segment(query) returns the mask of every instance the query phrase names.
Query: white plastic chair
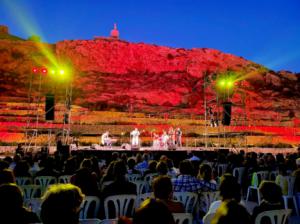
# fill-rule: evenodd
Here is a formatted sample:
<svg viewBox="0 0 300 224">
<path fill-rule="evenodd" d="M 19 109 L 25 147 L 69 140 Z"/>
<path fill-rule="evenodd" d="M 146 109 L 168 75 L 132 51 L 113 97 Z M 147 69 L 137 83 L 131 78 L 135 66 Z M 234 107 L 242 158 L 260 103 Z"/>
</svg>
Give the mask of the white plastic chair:
<svg viewBox="0 0 300 224">
<path fill-rule="evenodd" d="M 32 198 L 24 200 L 24 206 L 26 207 L 30 210 L 38 215 L 38 217 L 40 217 L 41 209 L 42 199 L 38 198 Z"/>
<path fill-rule="evenodd" d="M 148 192 L 151 191 L 151 187 L 153 178 L 156 176 L 158 176 L 158 174 L 156 173 L 149 173 L 151 174 L 147 174 L 144 178 L 144 180 L 147 184 L 147 190 Z"/>
<path fill-rule="evenodd" d="M 135 207 L 136 199 L 136 195 L 128 194 L 124 195 L 116 195 L 105 198 L 104 202 L 105 214 L 105 218 L 108 219 L 112 218 L 116 218 L 120 216 L 124 216 L 128 215 L 132 216 Z M 109 206 L 112 207 L 109 205 L 114 205 L 113 206 L 115 217 L 109 217 Z"/>
<path fill-rule="evenodd" d="M 242 182 L 243 174 L 244 176 L 245 167 L 237 167 L 233 169 L 233 176 L 237 178 L 238 183 L 241 184 Z"/>
<path fill-rule="evenodd" d="M 263 212 L 259 214 L 258 215 L 255 220 L 255 224 L 261 224 L 262 218 L 267 217 L 268 217 L 271 222 L 271 224 L 286 224 L 287 219 L 291 213 L 291 209 L 286 209 L 288 210 L 283 209 L 281 210 L 272 210 Z"/>
<path fill-rule="evenodd" d="M 147 183 L 144 181 L 132 181 L 132 184 L 133 182 L 136 186 L 136 190 L 138 196 L 139 195 L 147 192 Z"/>
<path fill-rule="evenodd" d="M 80 206 L 80 210 L 79 217 L 80 219 L 95 218 L 97 217 L 97 214 L 99 210 L 100 202 L 99 198 L 95 196 L 86 196 L 82 202 Z M 92 217 L 88 217 L 89 213 L 90 215 L 89 210 L 90 212 L 92 208 Z"/>
<path fill-rule="evenodd" d="M 118 219 L 106 219 L 104 220 L 103 220 L 99 223 L 102 224 L 117 224 L 118 223 Z"/>
<path fill-rule="evenodd" d="M 141 194 L 137 196 L 137 199 L 136 208 L 139 208 L 143 201 L 144 201 L 149 198 L 154 198 L 153 192 L 149 192 L 147 193 Z"/>
<path fill-rule="evenodd" d="M 215 201 L 219 200 L 220 194 L 219 190 L 214 192 L 201 192 L 201 196 L 200 200 L 202 200 L 205 202 L 200 204 L 204 205 L 203 204 L 206 206 L 203 208 L 200 209 L 207 213 L 212 202 L 213 203 Z"/>
<path fill-rule="evenodd" d="M 42 187 L 38 185 L 24 185 L 20 187 L 23 192 L 23 196 L 24 200 L 34 198 L 39 198 L 41 196 L 42 192 Z"/>
<path fill-rule="evenodd" d="M 198 194 L 191 192 L 173 192 L 173 196 L 174 200 L 181 202 L 184 206 L 185 210 L 185 212 L 189 213 L 193 213 L 193 211 L 195 207 L 198 200 Z"/>
<path fill-rule="evenodd" d="M 193 222 L 193 217 L 191 213 L 172 213 L 176 224 L 192 224 Z"/>
<path fill-rule="evenodd" d="M 205 215 L 203 218 L 203 224 L 210 224 L 215 214 L 216 213 L 212 213 Z"/>
<path fill-rule="evenodd" d="M 217 167 L 218 176 L 220 177 L 225 173 L 228 166 L 228 164 L 219 164 Z"/>
<path fill-rule="evenodd" d="M 142 178 L 141 174 L 127 174 L 126 177 L 128 181 L 132 182 L 141 180 L 141 176 Z"/>
<path fill-rule="evenodd" d="M 105 187 L 111 184 L 112 183 L 114 182 L 112 181 L 104 181 L 103 183 L 102 181 L 101 188 L 100 187 L 101 191 L 103 191 Z"/>
<path fill-rule="evenodd" d="M 101 224 L 102 223 L 100 219 L 80 219 L 79 222 L 79 224 Z"/>
<path fill-rule="evenodd" d="M 72 175 L 61 175 L 63 176 L 59 176 L 58 179 L 58 183 L 66 183 L 64 184 L 69 183 L 70 183 L 70 182 Z"/>
<path fill-rule="evenodd" d="M 256 191 L 257 194 L 258 204 L 260 204 L 261 200 L 259 189 L 259 185 L 263 180 L 267 180 L 269 176 L 269 172 L 267 171 L 261 171 L 257 172 L 254 172 L 252 176 L 251 186 L 248 187 L 247 195 L 246 198 L 246 202 L 248 202 L 250 194 L 251 189 L 252 190 Z"/>
<path fill-rule="evenodd" d="M 293 202 L 296 212 L 297 216 L 299 216 L 299 213 L 297 204 L 296 195 L 295 197 L 294 193 L 295 177 L 293 176 L 287 176 L 285 177 L 288 183 L 288 193 L 287 195 L 283 195 L 283 197 L 285 209 L 288 209 L 288 202 L 290 198 L 291 200 L 292 198 Z M 282 185 L 281 188 L 283 188 Z"/>
<path fill-rule="evenodd" d="M 33 183 L 33 182 L 31 177 L 16 177 L 16 183 L 18 186 L 29 185 Z"/>
<path fill-rule="evenodd" d="M 56 184 L 57 182 L 57 178 L 52 176 L 37 176 L 39 177 L 35 177 L 34 180 L 34 184 L 39 185 L 46 188 L 48 186 L 52 184 Z"/>
</svg>

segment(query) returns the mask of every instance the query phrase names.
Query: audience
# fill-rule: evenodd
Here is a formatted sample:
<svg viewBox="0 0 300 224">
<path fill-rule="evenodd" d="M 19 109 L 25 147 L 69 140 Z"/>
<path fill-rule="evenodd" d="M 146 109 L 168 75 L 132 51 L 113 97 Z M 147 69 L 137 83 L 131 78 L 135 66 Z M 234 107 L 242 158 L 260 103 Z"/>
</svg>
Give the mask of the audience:
<svg viewBox="0 0 300 224">
<path fill-rule="evenodd" d="M 0 223 L 15 224 L 24 224 L 35 223 L 40 222 L 40 221 L 36 214 L 30 211 L 23 206 L 23 196 L 21 191 L 17 185 L 10 183 L 6 183 L 8 184 L 4 184 L 0 185 Z"/>
<path fill-rule="evenodd" d="M 173 190 L 172 183 L 170 177 L 166 176 L 159 176 L 155 178 L 152 183 L 152 188 L 154 192 L 154 196 L 155 198 L 160 200 L 166 204 L 169 210 L 173 213 L 184 213 L 185 211 L 183 204 L 181 202 L 175 201 L 173 199 Z"/>
<path fill-rule="evenodd" d="M 41 217 L 43 224 L 79 224 L 79 215 L 81 202 L 83 201 L 84 197 L 79 187 L 71 184 L 59 184 L 55 185 L 51 185 L 42 198 Z"/>
<path fill-rule="evenodd" d="M 253 209 L 252 218 L 253 222 L 254 222 L 258 214 L 265 211 L 273 210 L 284 209 L 281 188 L 275 183 L 271 181 L 263 181 L 260 185 L 259 190 L 261 194 L 262 198 L 262 200 L 261 204 L 257 206 Z M 269 223 L 269 222 L 262 220 L 264 224 L 265 223 Z"/>
<path fill-rule="evenodd" d="M 162 201 L 154 199 L 146 199 L 142 204 L 136 211 L 133 218 L 133 224 L 175 224 L 174 218 L 173 218 L 172 214 L 166 205 Z"/>
</svg>

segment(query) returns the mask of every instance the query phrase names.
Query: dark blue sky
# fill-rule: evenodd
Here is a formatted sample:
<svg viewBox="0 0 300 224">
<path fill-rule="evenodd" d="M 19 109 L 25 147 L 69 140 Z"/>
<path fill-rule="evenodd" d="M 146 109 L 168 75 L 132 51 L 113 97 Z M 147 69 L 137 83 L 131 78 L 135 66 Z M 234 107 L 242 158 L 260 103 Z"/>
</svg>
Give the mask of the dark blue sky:
<svg viewBox="0 0 300 224">
<path fill-rule="evenodd" d="M 289 70 L 295 72 L 300 72 L 300 0 L 294 0 L 210 0 L 139 0 L 133 1 L 117 0 L 0 0 L 0 23 L 10 26 L 10 33 L 26 38 L 30 35 L 33 24 L 37 24 L 40 30 L 38 34 L 43 36 L 43 40 L 51 43 L 66 39 L 91 39 L 95 36 L 108 36 L 114 22 L 118 24 L 121 39 L 133 42 L 142 42 L 173 47 L 193 48 L 200 47 L 214 48 L 229 53 L 237 55 L 264 65 L 269 68 L 276 70 Z"/>
</svg>

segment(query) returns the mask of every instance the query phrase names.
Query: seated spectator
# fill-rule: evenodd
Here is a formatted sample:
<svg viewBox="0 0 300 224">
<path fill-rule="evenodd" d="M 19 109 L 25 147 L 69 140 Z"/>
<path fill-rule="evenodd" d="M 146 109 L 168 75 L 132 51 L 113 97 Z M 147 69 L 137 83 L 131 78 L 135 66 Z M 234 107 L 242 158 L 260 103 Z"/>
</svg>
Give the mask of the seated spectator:
<svg viewBox="0 0 300 224">
<path fill-rule="evenodd" d="M 300 207 L 300 158 L 297 158 L 296 160 L 296 164 L 297 168 L 292 174 L 295 178 L 294 192 L 295 192 L 298 204 L 298 207 Z M 298 151 L 300 154 L 300 148 L 299 146 Z"/>
<path fill-rule="evenodd" d="M 35 223 L 40 222 L 40 221 L 36 214 L 26 209 L 23 205 L 23 196 L 21 191 L 16 184 L 3 184 L 1 185 L 0 186 L 0 223 L 20 224 Z"/>
<path fill-rule="evenodd" d="M 14 169 L 14 173 L 15 177 L 32 177 L 31 173 L 29 171 L 30 168 L 28 162 L 25 160 L 20 160 L 20 161 L 16 163 L 16 165 Z"/>
<path fill-rule="evenodd" d="M 173 199 L 173 190 L 172 183 L 170 177 L 166 176 L 159 176 L 155 178 L 152 183 L 152 188 L 154 192 L 154 196 L 155 198 L 160 200 L 166 204 L 169 210 L 173 213 L 184 213 L 185 211 L 183 204 L 181 202 L 175 201 Z"/>
<path fill-rule="evenodd" d="M 211 222 L 211 224 L 250 224 L 251 222 L 250 216 L 245 207 L 241 205 L 235 200 L 226 200 L 226 201 L 222 203 L 220 207 L 218 209 L 215 216 L 214 217 Z"/>
<path fill-rule="evenodd" d="M 57 177 L 61 174 L 55 169 L 55 162 L 53 157 L 47 157 L 43 165 L 44 166 L 41 170 L 36 173 L 36 176 L 52 176 Z"/>
<path fill-rule="evenodd" d="M 8 169 L 9 167 L 9 163 L 8 162 L 4 160 L 0 160 L 0 171 L 5 170 L 3 169 Z"/>
<path fill-rule="evenodd" d="M 119 160 L 114 163 L 113 173 L 114 175 L 114 182 L 106 186 L 103 190 L 102 194 L 103 198 L 105 198 L 112 195 L 127 194 L 136 194 L 136 186 L 135 184 L 130 182 L 126 179 L 127 169 L 125 163 L 121 160 Z"/>
<path fill-rule="evenodd" d="M 188 160 L 184 160 L 180 162 L 179 167 L 180 175 L 176 178 L 172 179 L 172 181 L 174 192 L 197 192 L 202 189 L 203 185 L 202 181 L 198 180 L 196 177 L 192 176 L 193 171 L 193 167 L 191 162 Z"/>
<path fill-rule="evenodd" d="M 217 189 L 217 185 L 216 181 L 212 178 L 212 168 L 207 164 L 204 164 L 200 165 L 199 169 L 198 180 L 199 178 L 202 182 L 204 186 L 202 187 L 202 191 L 215 191 Z"/>
<path fill-rule="evenodd" d="M 128 172 L 127 170 L 128 174 L 141 174 L 141 172 L 136 169 L 135 168 L 136 163 L 134 158 L 132 157 L 127 160 Z"/>
<path fill-rule="evenodd" d="M 167 206 L 162 201 L 154 199 L 146 199 L 142 204 L 136 211 L 133 218 L 133 224 L 175 224 L 175 222 L 171 212 L 169 210 Z"/>
<path fill-rule="evenodd" d="M 168 171 L 168 168 L 166 162 L 161 161 L 157 163 L 156 167 L 156 171 L 158 175 L 167 175 Z"/>
<path fill-rule="evenodd" d="M 71 157 L 70 157 L 64 162 L 63 175 L 73 175 L 76 171 L 78 167 L 76 159 L 77 158 L 73 156 Z"/>
<path fill-rule="evenodd" d="M 229 174 L 224 174 L 221 179 L 220 188 L 220 192 L 221 200 L 216 201 L 211 204 L 209 210 L 206 214 L 205 216 L 209 215 L 210 214 L 216 213 L 217 210 L 220 206 L 222 202 L 229 200 L 234 200 L 239 203 L 240 203 L 241 199 L 241 187 L 238 183 L 236 179 L 233 175 Z"/>
<path fill-rule="evenodd" d="M 82 193 L 86 195 L 87 196 L 99 196 L 99 192 L 100 193 L 98 189 L 97 176 L 92 170 L 92 160 L 90 159 L 84 159 L 81 163 L 80 167 L 71 178 L 71 183 L 77 186 L 81 189 Z"/>
<path fill-rule="evenodd" d="M 143 160 L 141 162 L 137 163 L 136 167 L 134 167 L 138 170 L 143 170 L 148 169 L 148 161 L 149 157 L 147 153 L 146 155 L 144 152 L 143 156 Z M 138 159 L 137 160 L 138 162 Z"/>
<path fill-rule="evenodd" d="M 261 204 L 257 206 L 253 209 L 252 218 L 253 222 L 254 222 L 258 214 L 264 211 L 275 210 L 280 209 L 284 209 L 281 189 L 278 185 L 271 181 L 263 181 L 260 185 L 259 190 L 261 194 L 262 198 L 262 200 Z M 269 220 L 264 220 L 263 218 L 262 223 L 267 224 Z"/>
<path fill-rule="evenodd" d="M 42 198 L 41 217 L 43 224 L 79 224 L 79 215 L 81 202 L 83 201 L 84 196 L 79 188 L 74 185 L 70 184 L 59 184 L 55 185 L 51 185 Z"/>
<path fill-rule="evenodd" d="M 167 159 L 166 163 L 167 161 L 168 171 L 168 175 L 174 178 L 175 177 L 177 176 L 179 172 L 178 169 L 175 168 L 173 162 L 173 160 L 171 159 Z"/>
<path fill-rule="evenodd" d="M 114 165 L 116 161 L 111 161 L 106 170 L 104 175 L 101 179 L 100 181 L 100 185 L 104 184 L 103 183 L 103 182 L 112 181 L 114 180 L 114 172 L 113 174 Z"/>
<path fill-rule="evenodd" d="M 287 195 L 288 193 L 288 184 L 286 168 L 285 168 L 284 164 L 280 164 L 282 165 L 279 165 L 279 174 L 276 176 L 275 183 L 281 187 L 282 193 L 283 195 Z"/>
<path fill-rule="evenodd" d="M 14 183 L 16 182 L 14 174 L 12 170 L 10 169 L 2 169 L 4 170 L 0 170 L 0 185 L 3 184 Z"/>
<path fill-rule="evenodd" d="M 147 170 L 145 171 L 143 175 L 144 177 L 148 174 L 155 174 L 158 172 L 156 171 L 157 161 L 153 160 L 152 160 L 150 162 L 149 160 L 149 165 Z"/>
</svg>

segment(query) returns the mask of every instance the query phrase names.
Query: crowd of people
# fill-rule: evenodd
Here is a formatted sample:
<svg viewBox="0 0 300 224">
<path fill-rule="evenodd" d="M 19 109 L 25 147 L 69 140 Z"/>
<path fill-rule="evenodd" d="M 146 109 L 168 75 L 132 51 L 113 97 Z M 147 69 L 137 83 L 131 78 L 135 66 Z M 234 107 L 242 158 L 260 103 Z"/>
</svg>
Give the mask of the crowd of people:
<svg viewBox="0 0 300 224">
<path fill-rule="evenodd" d="M 254 223 L 257 216 L 263 211 L 284 209 L 282 196 L 286 194 L 287 183 L 285 177 L 289 175 L 295 177 L 294 188 L 294 193 L 300 203 L 300 148 L 298 153 L 287 155 L 279 154 L 275 156 L 270 154 L 245 153 L 241 151 L 237 153 L 227 151 L 201 152 L 187 153 L 186 158 L 174 166 L 173 161 L 162 152 L 147 152 L 143 154 L 137 152 L 134 156 L 128 157 L 127 153 L 113 152 L 110 158 L 103 159 L 100 154 L 87 156 L 84 151 L 75 151 L 67 156 L 57 151 L 51 156 L 46 150 L 35 154 L 23 152 L 22 147 L 18 147 L 13 158 L 7 157 L 0 160 L 0 223 L 34 223 L 41 222 L 47 224 L 62 223 L 79 224 L 79 218 L 80 206 L 86 195 L 99 197 L 101 204 L 96 218 L 105 219 L 103 202 L 108 196 L 128 194 L 135 195 L 139 194 L 136 184 L 127 178 L 131 175 L 136 174 L 140 175 L 140 180 L 146 181 L 148 175 L 152 177 L 147 191 L 153 192 L 153 196 L 141 203 L 132 216 L 124 217 L 119 217 L 119 223 L 135 223 L 139 224 L 146 223 L 175 223 L 172 213 L 186 213 L 186 205 L 173 199 L 174 192 L 192 192 L 198 195 L 197 206 L 190 208 L 195 220 L 206 220 L 210 215 L 212 218 L 211 223 L 235 223 L 240 224 Z M 38 196 L 42 199 L 40 215 L 35 213 L 25 206 L 21 187 L 16 184 L 16 179 L 22 177 L 35 178 L 41 176 L 52 176 L 57 178 L 62 175 L 70 175 L 70 183 L 50 185 L 43 195 Z M 253 180 L 253 174 L 262 171 L 277 171 L 275 178 L 261 181 L 259 188 L 263 200 L 251 211 L 246 206 L 245 198 L 247 190 Z M 220 192 L 220 199 L 215 201 L 206 209 L 205 201 L 202 197 L 204 192 L 216 192 Z M 243 175 L 240 179 L 233 175 L 233 170 L 239 167 L 244 167 Z M 220 164 L 226 164 L 226 170 L 222 173 L 218 168 Z M 267 219 L 263 223 L 269 223 Z"/>
</svg>

